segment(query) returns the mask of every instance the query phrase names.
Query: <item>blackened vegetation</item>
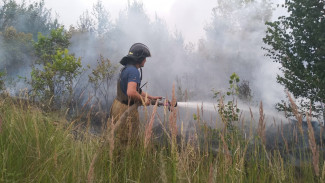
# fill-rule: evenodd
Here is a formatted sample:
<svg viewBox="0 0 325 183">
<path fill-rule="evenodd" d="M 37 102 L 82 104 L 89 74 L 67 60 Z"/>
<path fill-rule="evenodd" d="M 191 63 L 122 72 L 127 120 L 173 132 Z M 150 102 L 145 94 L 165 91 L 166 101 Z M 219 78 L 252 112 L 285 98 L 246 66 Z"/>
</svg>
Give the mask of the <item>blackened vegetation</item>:
<svg viewBox="0 0 325 183">
<path fill-rule="evenodd" d="M 233 140 L 242 145 L 242 147 L 248 145 L 245 161 L 249 161 L 256 158 L 265 156 L 267 151 L 271 159 L 276 153 L 279 153 L 283 159 L 284 166 L 296 166 L 298 171 L 307 164 L 312 161 L 312 151 L 310 147 L 310 140 L 308 134 L 308 128 L 307 121 L 303 121 L 302 124 L 303 134 L 299 130 L 299 125 L 297 120 L 292 119 L 281 124 L 272 125 L 265 130 L 266 143 L 264 145 L 259 136 L 249 139 L 249 128 L 243 129 L 239 126 L 234 127 L 231 131 L 226 132 L 223 130 L 214 129 L 204 124 L 197 126 L 197 131 L 199 142 L 198 146 L 200 147 L 202 153 L 210 153 L 215 156 L 219 153 L 225 153 L 222 147 L 223 143 L 220 138 L 220 134 L 225 136 L 225 140 L 232 156 L 238 148 L 238 144 L 232 144 Z M 324 127 L 317 121 L 310 121 L 313 129 L 318 150 L 320 154 L 321 160 L 325 157 L 325 149 L 324 144 L 325 140 Z M 252 157 L 252 155 L 256 150 L 256 146 L 260 146 L 260 151 L 256 153 L 257 157 Z M 190 141 L 191 134 L 194 132 L 189 132 L 185 138 Z"/>
<path fill-rule="evenodd" d="M 251 100 L 253 96 L 252 97 L 252 92 L 249 84 L 250 84 L 248 80 L 243 80 L 242 82 L 238 84 L 238 95 L 239 99 L 244 100 L 242 101 L 247 101 L 247 102 L 251 101 Z"/>
<path fill-rule="evenodd" d="M 296 174 L 297 178 L 303 176 L 298 172 L 302 172 L 306 165 L 315 160 L 316 162 L 323 161 L 325 154 L 324 142 L 325 138 L 324 131 L 324 126 L 320 125 L 320 121 L 310 121 L 312 129 L 308 127 L 308 121 L 302 121 L 301 125 L 297 120 L 291 119 L 290 118 L 289 123 L 283 123 L 276 125 L 272 125 L 267 131 L 267 151 L 274 152 L 279 152 L 284 162 L 285 166 L 292 166 L 296 167 Z M 318 174 L 318 167 L 317 162 L 314 166 L 316 175 Z M 318 156 L 314 157 L 313 151 L 319 153 L 319 158 Z M 314 140 L 310 135 L 311 130 L 313 130 Z M 312 147 L 311 143 L 315 143 L 316 147 Z"/>
</svg>

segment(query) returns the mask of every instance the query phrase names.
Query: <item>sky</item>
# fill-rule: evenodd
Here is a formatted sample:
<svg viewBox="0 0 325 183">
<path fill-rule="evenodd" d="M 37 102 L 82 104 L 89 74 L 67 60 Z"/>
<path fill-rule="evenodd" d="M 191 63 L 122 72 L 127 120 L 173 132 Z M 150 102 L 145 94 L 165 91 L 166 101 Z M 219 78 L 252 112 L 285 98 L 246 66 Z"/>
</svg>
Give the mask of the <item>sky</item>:
<svg viewBox="0 0 325 183">
<path fill-rule="evenodd" d="M 184 38 L 185 42 L 191 42 L 196 43 L 200 38 L 204 38 L 204 26 L 209 23 L 211 18 L 212 9 L 216 4 L 216 0 L 136 0 L 139 2 L 143 2 L 145 10 L 152 20 L 156 15 L 165 20 L 169 28 L 170 32 L 180 31 Z M 80 15 L 87 10 L 91 10 L 93 4 L 97 2 L 97 0 L 45 0 L 45 4 L 47 8 L 52 9 L 52 12 L 58 14 L 59 16 L 60 23 L 63 23 L 68 28 L 71 24 L 76 25 Z M 118 16 L 120 11 L 126 9 L 128 1 L 133 1 L 131 0 L 102 0 L 102 2 L 111 15 L 111 20 L 114 21 Z M 276 4 L 285 0 L 274 0 L 273 2 Z M 32 2 L 35 0 L 26 0 L 26 2 Z"/>
</svg>

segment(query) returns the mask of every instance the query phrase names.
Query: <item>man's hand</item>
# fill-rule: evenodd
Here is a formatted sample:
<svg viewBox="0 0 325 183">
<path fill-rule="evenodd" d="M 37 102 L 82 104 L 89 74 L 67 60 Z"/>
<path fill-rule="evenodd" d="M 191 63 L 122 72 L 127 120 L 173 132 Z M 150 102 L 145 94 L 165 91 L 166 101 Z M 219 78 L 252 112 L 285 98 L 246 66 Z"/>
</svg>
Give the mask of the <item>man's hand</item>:
<svg viewBox="0 0 325 183">
<path fill-rule="evenodd" d="M 151 98 L 149 99 L 153 100 L 162 99 L 162 97 L 160 96 L 151 96 Z"/>
<path fill-rule="evenodd" d="M 149 106 L 151 103 L 150 99 L 147 97 L 145 97 L 144 100 L 144 104 L 147 106 Z"/>
</svg>

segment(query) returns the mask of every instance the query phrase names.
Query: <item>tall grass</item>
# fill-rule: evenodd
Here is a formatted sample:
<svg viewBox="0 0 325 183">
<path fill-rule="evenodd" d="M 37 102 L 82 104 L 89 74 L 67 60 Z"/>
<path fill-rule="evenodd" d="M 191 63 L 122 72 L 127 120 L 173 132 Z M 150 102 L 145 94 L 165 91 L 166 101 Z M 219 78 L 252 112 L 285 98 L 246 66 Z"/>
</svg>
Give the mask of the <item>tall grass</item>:
<svg viewBox="0 0 325 183">
<path fill-rule="evenodd" d="M 90 161 L 91 156 L 89 156 L 98 144 L 96 139 L 86 137 L 82 140 L 76 140 L 70 131 L 65 130 L 66 121 L 54 115 L 46 114 L 36 108 L 29 105 L 24 106 L 9 98 L 2 98 L 0 106 L 0 111 L 2 119 L 2 130 L 0 134 L 0 147 L 1 177 L 1 182 L 52 182 L 73 181 L 82 182 L 86 176 Z"/>
<path fill-rule="evenodd" d="M 115 138 L 115 131 L 121 123 L 111 123 L 112 119 L 106 119 L 107 123 L 99 135 L 94 135 L 77 124 L 83 121 L 81 117 L 72 123 L 66 120 L 61 113 L 46 113 L 29 103 L 5 97 L 0 100 L 0 182 L 207 182 L 211 183 L 216 182 L 321 182 L 325 180 L 325 167 L 322 148 L 315 138 L 315 133 L 308 117 L 308 133 L 305 132 L 301 125 L 300 117 L 297 113 L 298 127 L 291 129 L 290 136 L 284 130 L 283 125 L 273 127 L 278 130 L 277 135 L 272 136 L 273 140 L 268 140 L 267 123 L 273 123 L 266 120 L 261 102 L 259 116 L 254 116 L 251 112 L 251 119 L 238 119 L 241 123 L 233 121 L 234 127 L 231 131 L 220 125 L 216 128 L 209 127 L 202 118 L 204 109 L 198 110 L 196 128 L 188 134 L 182 125 L 177 127 L 177 108 L 165 109 L 163 118 L 156 112 L 157 106 L 147 109 L 149 117 L 143 122 L 145 126 L 140 132 L 140 140 L 134 144 L 129 144 L 125 147 L 118 144 Z M 164 133 L 158 134 L 153 129 L 153 123 L 157 123 Z M 89 126 L 90 115 L 83 126 Z M 302 143 L 309 144 L 304 148 L 300 148 Z M 307 134 L 308 141 L 304 142 Z M 172 102 L 176 100 L 173 95 Z M 253 124 L 257 120 L 257 125 Z"/>
</svg>

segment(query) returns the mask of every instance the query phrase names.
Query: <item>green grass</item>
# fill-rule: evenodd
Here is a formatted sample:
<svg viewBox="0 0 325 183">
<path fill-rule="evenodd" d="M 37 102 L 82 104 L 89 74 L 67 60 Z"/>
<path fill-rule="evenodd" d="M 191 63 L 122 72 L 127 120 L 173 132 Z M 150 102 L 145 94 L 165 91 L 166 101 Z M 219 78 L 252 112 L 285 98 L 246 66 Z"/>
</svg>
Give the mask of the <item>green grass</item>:
<svg viewBox="0 0 325 183">
<path fill-rule="evenodd" d="M 324 166 L 322 154 L 319 145 L 317 150 L 320 154 L 318 164 L 320 171 L 318 177 L 315 172 L 314 165 L 311 160 L 303 161 L 297 166 L 294 160 L 287 157 L 292 154 L 301 154 L 302 161 L 307 157 L 311 159 L 312 155 L 310 150 L 304 151 L 297 149 L 294 144 L 289 144 L 290 153 L 281 145 L 273 149 L 268 149 L 262 142 L 259 133 L 252 132 L 246 139 L 241 136 L 241 129 L 230 131 L 224 131 L 224 129 L 212 129 L 204 125 L 203 121 L 198 122 L 201 126 L 196 129 L 196 133 L 186 134 L 178 128 L 178 137 L 173 129 L 173 116 L 160 124 L 169 124 L 162 137 L 155 141 L 156 134 L 151 135 L 148 147 L 144 145 L 145 131 L 141 131 L 140 141 L 129 146 L 121 146 L 110 135 L 110 128 L 106 129 L 98 136 L 87 133 L 86 129 L 78 128 L 65 119 L 58 113 L 46 113 L 31 105 L 22 104 L 9 98 L 2 98 L 0 102 L 0 115 L 1 119 L 0 134 L 0 182 L 308 182 L 322 182 L 324 178 Z"/>
</svg>

